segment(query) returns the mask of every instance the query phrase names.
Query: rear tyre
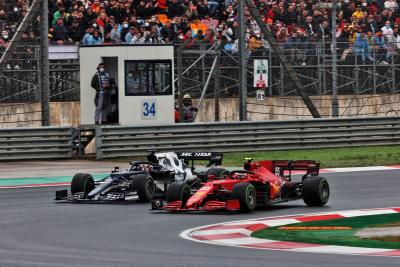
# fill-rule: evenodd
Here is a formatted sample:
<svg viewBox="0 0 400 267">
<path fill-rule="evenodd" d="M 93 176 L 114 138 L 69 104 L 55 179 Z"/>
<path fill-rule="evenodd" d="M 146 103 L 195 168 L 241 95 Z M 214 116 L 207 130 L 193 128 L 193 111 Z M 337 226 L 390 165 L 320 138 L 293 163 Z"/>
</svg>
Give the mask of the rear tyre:
<svg viewBox="0 0 400 267">
<path fill-rule="evenodd" d="M 71 182 L 71 193 L 74 194 L 78 193 L 83 192 L 85 198 L 95 187 L 94 179 L 93 179 L 92 175 L 85 173 L 78 173 L 76 174 L 75 174 Z"/>
<path fill-rule="evenodd" d="M 167 202 L 182 201 L 182 206 L 184 206 L 189 198 L 190 196 L 190 190 L 189 186 L 185 183 L 181 182 L 174 182 L 168 186 L 166 194 L 166 198 Z"/>
<path fill-rule="evenodd" d="M 302 193 L 304 202 L 309 206 L 321 206 L 325 205 L 328 201 L 330 193 L 329 185 L 327 181 L 324 177 L 309 177 L 304 180 L 302 186 Z"/>
<path fill-rule="evenodd" d="M 209 180 L 208 179 L 209 175 L 213 175 L 216 179 L 224 179 L 229 175 L 229 171 L 223 168 L 212 168 L 208 170 L 207 170 L 205 175 L 205 179 Z"/>
<path fill-rule="evenodd" d="M 247 182 L 243 182 L 234 185 L 231 195 L 232 199 L 238 199 L 240 204 L 240 208 L 242 212 L 250 212 L 255 209 L 256 205 L 256 193 L 255 189 L 253 185 Z"/>
<path fill-rule="evenodd" d="M 147 202 L 152 201 L 155 190 L 155 185 L 154 180 L 150 175 L 146 174 L 140 174 L 133 177 L 131 188 L 132 190 L 136 190 L 139 197 L 139 200 L 143 202 Z"/>
</svg>

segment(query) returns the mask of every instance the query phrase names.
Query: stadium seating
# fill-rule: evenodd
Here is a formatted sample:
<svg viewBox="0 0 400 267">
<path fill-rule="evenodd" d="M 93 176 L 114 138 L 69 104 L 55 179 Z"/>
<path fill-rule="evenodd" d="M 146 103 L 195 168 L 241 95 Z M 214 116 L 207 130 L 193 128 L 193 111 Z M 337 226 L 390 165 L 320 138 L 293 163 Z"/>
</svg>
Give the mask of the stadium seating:
<svg viewBox="0 0 400 267">
<path fill-rule="evenodd" d="M 49 11 L 50 25 L 49 40 L 53 45 L 74 44 L 81 43 L 84 38 L 92 37 L 91 44 L 111 43 L 125 43 L 125 37 L 131 28 L 135 28 L 141 34 L 140 43 L 158 43 L 179 42 L 187 31 L 191 31 L 194 38 L 200 28 L 204 34 L 209 30 L 215 40 L 223 42 L 234 43 L 237 39 L 238 26 L 237 9 L 238 0 L 118 0 L 49 0 Z M 398 0 L 338 0 L 339 5 L 336 34 L 340 43 L 342 57 L 346 57 L 349 52 L 359 53 L 367 61 L 374 50 L 385 51 L 386 55 L 379 60 L 385 61 L 400 48 L 400 36 L 398 32 L 398 25 L 400 21 Z M 301 48 L 301 44 L 309 42 L 319 42 L 323 40 L 327 42 L 331 41 L 331 6 L 330 1 L 324 0 L 254 0 L 265 20 L 275 34 L 279 43 L 288 49 Z M 0 47 L 5 47 L 15 31 L 18 23 L 30 4 L 30 0 L 12 0 L 10 1 L 0 1 L 0 28 L 2 35 L 0 42 Z M 254 35 L 260 37 L 260 30 L 251 17 L 246 14 L 247 34 L 248 39 Z M 99 36 L 92 36 L 95 31 Z"/>
</svg>

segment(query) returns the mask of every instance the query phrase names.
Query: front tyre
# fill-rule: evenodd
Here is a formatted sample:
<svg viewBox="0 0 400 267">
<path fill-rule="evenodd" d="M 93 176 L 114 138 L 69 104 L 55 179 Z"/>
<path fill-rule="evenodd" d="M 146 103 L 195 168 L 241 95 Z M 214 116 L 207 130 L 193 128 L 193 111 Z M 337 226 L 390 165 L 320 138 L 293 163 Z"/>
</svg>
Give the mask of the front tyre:
<svg viewBox="0 0 400 267">
<path fill-rule="evenodd" d="M 94 179 L 93 179 L 92 175 L 91 175 L 87 173 L 79 173 L 75 174 L 71 182 L 71 194 L 73 194 L 73 195 L 77 193 L 83 192 L 83 197 L 86 197 L 95 187 Z"/>
<path fill-rule="evenodd" d="M 144 202 L 148 202 L 152 200 L 155 190 L 156 184 L 155 186 L 154 180 L 150 175 L 146 174 L 140 174 L 135 176 L 134 176 L 132 180 L 131 190 L 136 190 L 140 201 Z"/>
<path fill-rule="evenodd" d="M 232 199 L 238 199 L 240 204 L 240 207 L 241 211 L 246 212 L 250 212 L 255 209 L 256 205 L 256 191 L 253 185 L 247 182 L 243 182 L 234 185 L 231 196 Z"/>
<path fill-rule="evenodd" d="M 186 183 L 182 182 L 174 182 L 168 186 L 166 194 L 166 198 L 167 202 L 181 201 L 182 202 L 182 206 L 186 206 L 185 205 L 187 201 L 190 197 L 190 189 L 188 185 Z"/>
<path fill-rule="evenodd" d="M 302 193 L 304 202 L 309 206 L 321 206 L 325 205 L 328 201 L 330 194 L 330 190 L 329 185 L 327 181 L 324 177 L 309 177 L 304 180 L 302 186 Z"/>
</svg>

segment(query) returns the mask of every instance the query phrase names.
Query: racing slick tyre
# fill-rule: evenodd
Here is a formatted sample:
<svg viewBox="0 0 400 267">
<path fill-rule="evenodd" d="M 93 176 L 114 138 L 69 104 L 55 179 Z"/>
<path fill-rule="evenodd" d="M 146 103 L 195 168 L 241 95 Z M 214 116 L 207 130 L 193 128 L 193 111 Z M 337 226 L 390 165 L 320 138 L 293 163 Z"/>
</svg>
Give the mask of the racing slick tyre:
<svg viewBox="0 0 400 267">
<path fill-rule="evenodd" d="M 213 175 L 216 179 L 220 180 L 223 179 L 229 175 L 229 171 L 223 168 L 212 168 L 208 170 L 207 170 L 204 178 L 207 180 L 208 180 L 209 175 Z M 202 181 L 205 182 L 207 181 Z"/>
<path fill-rule="evenodd" d="M 156 184 L 155 186 L 154 180 L 150 175 L 146 174 L 141 174 L 134 176 L 132 181 L 131 190 L 136 190 L 139 197 L 139 200 L 143 202 L 147 202 L 152 201 L 155 190 Z"/>
<path fill-rule="evenodd" d="M 329 185 L 327 181 L 324 177 L 309 177 L 304 180 L 302 186 L 302 193 L 304 202 L 309 206 L 321 206 L 325 205 L 328 201 L 330 193 Z"/>
<path fill-rule="evenodd" d="M 86 197 L 95 187 L 94 179 L 93 179 L 92 175 L 91 175 L 87 173 L 78 173 L 76 174 L 75 174 L 71 182 L 71 194 L 77 194 L 75 193 L 83 192 L 83 196 Z"/>
<path fill-rule="evenodd" d="M 186 183 L 182 182 L 174 182 L 168 186 L 166 194 L 166 198 L 167 202 L 182 201 L 182 206 L 186 206 L 185 205 L 187 201 L 190 197 L 190 189 L 188 185 Z"/>
<path fill-rule="evenodd" d="M 245 182 L 243 182 L 234 185 L 231 196 L 232 199 L 238 199 L 240 204 L 240 210 L 244 212 L 250 212 L 255 209 L 256 205 L 256 191 L 253 185 L 249 183 Z"/>
</svg>

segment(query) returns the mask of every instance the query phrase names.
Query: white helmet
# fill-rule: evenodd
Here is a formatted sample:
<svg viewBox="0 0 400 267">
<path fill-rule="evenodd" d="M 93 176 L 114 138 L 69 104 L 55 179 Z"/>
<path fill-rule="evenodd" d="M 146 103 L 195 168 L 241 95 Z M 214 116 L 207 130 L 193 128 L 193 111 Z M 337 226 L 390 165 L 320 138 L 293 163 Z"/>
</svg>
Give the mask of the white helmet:
<svg viewBox="0 0 400 267">
<path fill-rule="evenodd" d="M 189 94 L 185 94 L 183 98 L 184 99 L 191 99 L 191 96 Z"/>
</svg>

